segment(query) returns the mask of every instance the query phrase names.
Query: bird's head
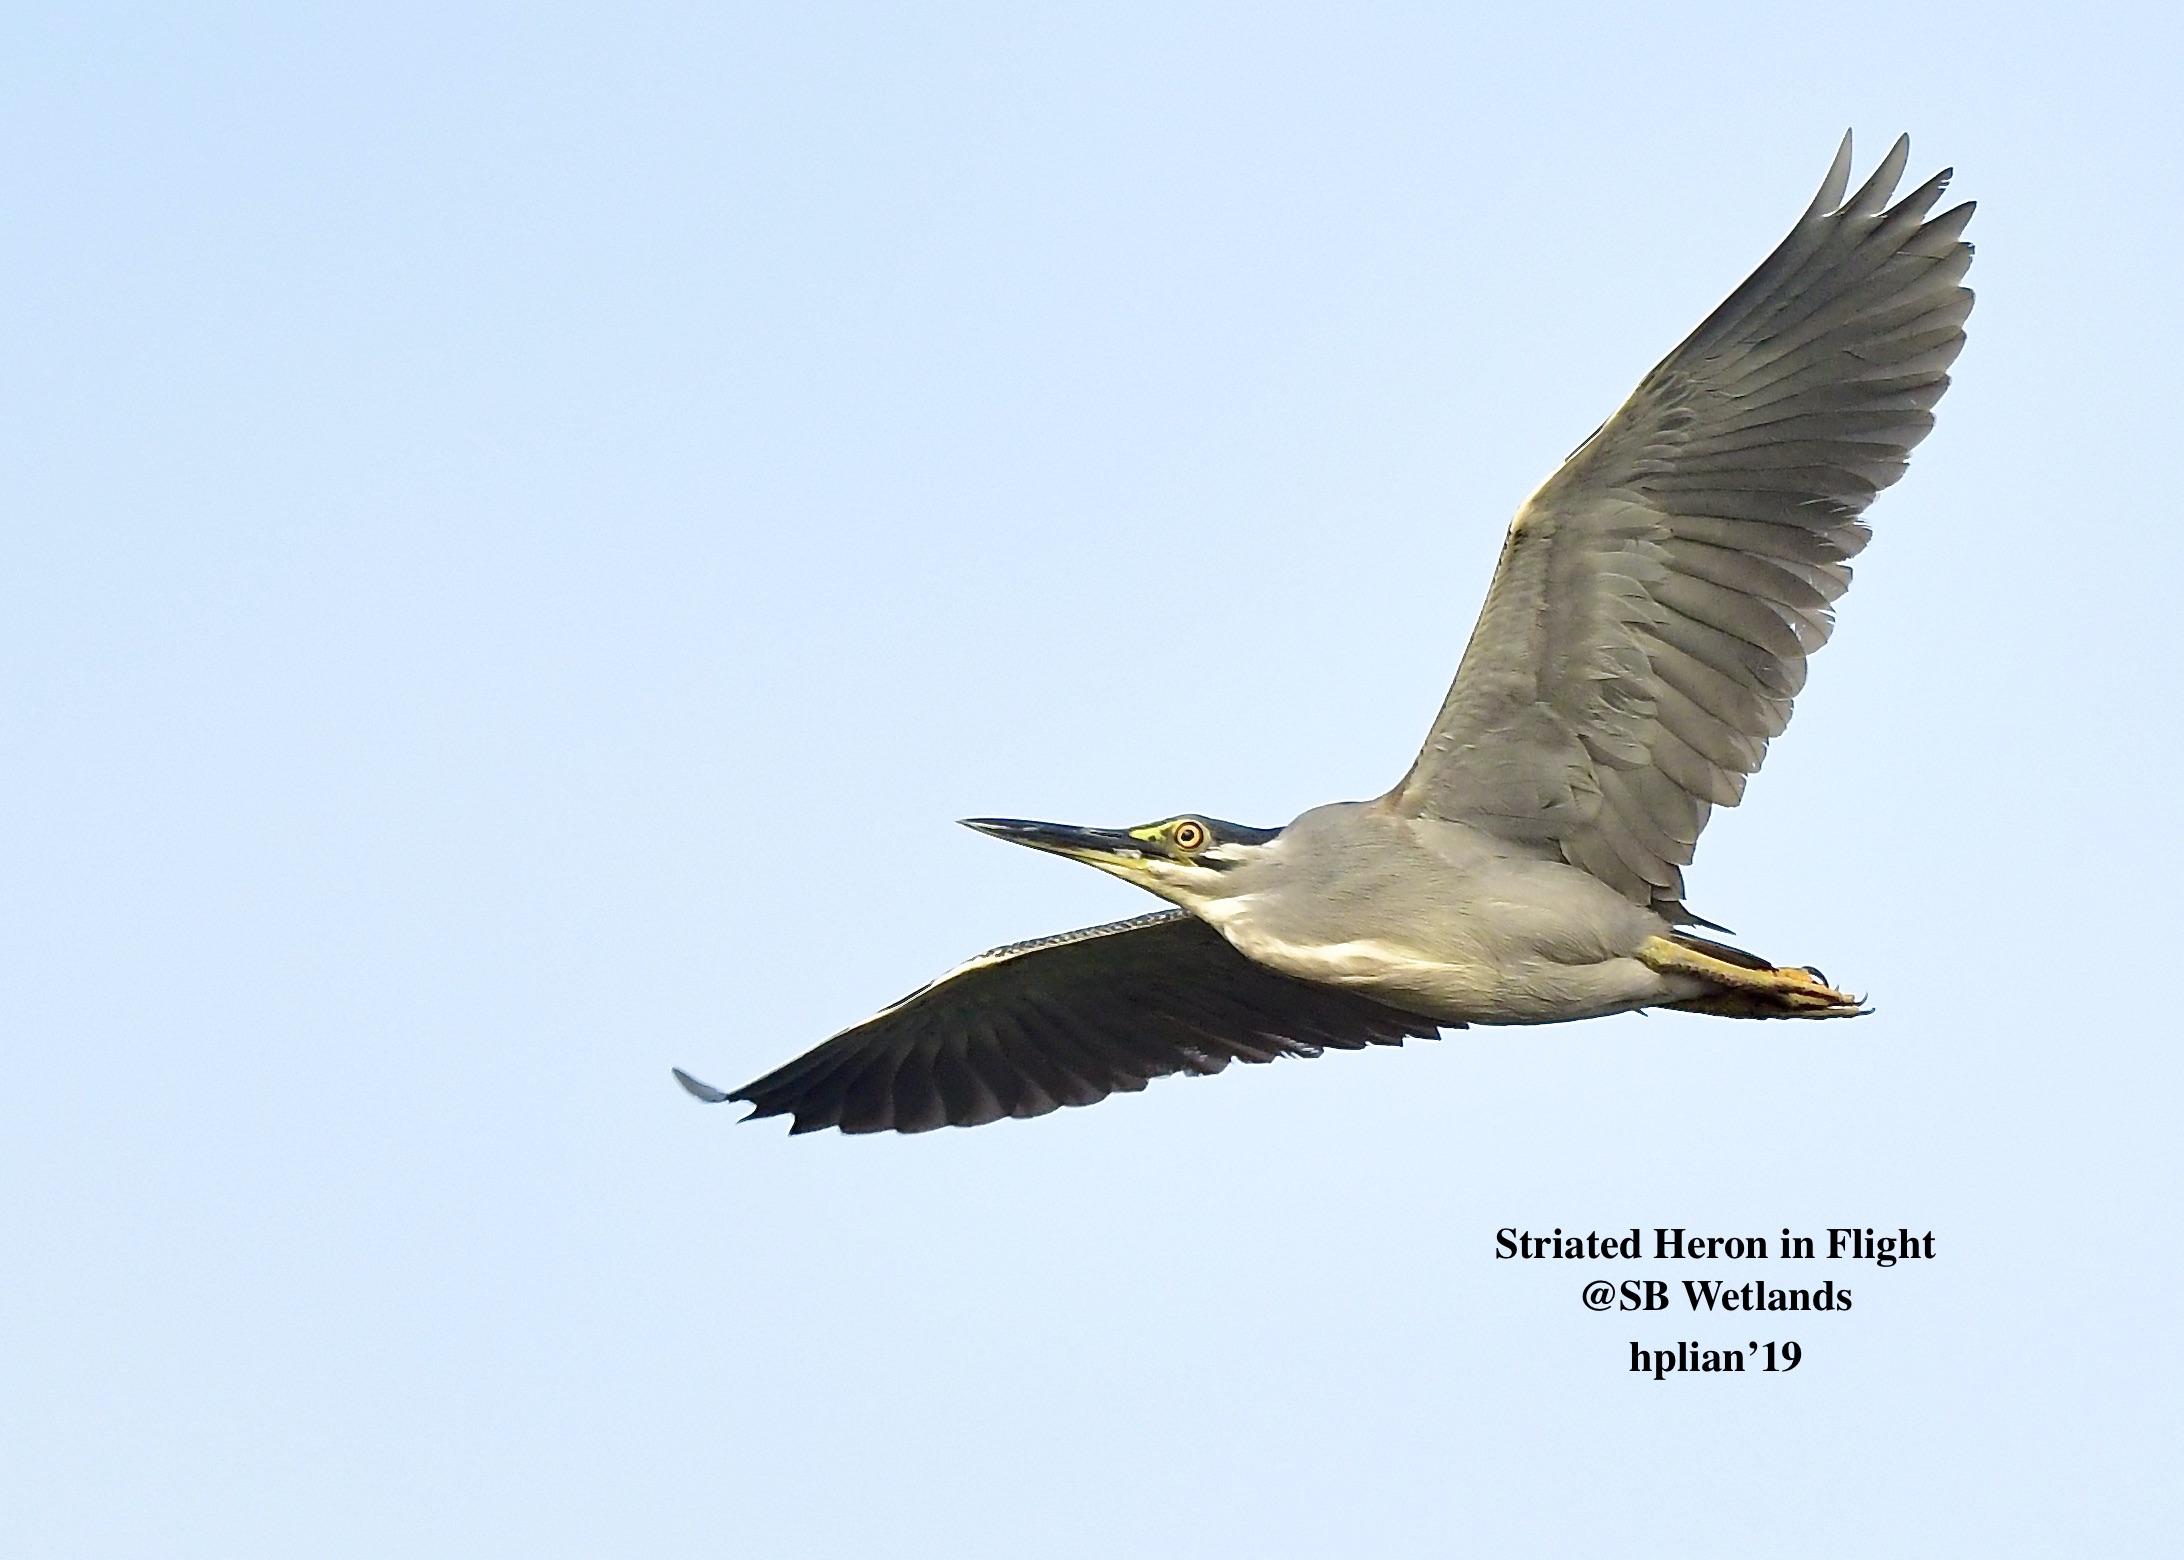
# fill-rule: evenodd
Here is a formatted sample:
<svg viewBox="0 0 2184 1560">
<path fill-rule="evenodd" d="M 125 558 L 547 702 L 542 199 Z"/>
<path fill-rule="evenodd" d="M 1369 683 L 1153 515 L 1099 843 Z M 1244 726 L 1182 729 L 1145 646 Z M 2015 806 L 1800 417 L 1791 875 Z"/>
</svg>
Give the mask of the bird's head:
<svg viewBox="0 0 2184 1560">
<path fill-rule="evenodd" d="M 1113 830 L 1011 819 L 965 819 L 963 824 L 984 833 L 1089 864 L 1186 908 L 1195 909 L 1241 892 L 1242 869 L 1264 861 L 1281 831 L 1254 828 L 1196 814 L 1187 814 L 1133 828 Z"/>
</svg>

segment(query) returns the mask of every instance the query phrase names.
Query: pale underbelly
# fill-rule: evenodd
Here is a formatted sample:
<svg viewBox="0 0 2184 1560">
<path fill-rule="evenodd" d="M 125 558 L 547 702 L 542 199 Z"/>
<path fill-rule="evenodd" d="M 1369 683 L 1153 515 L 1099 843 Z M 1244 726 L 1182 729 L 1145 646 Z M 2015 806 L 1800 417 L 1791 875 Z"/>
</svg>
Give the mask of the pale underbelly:
<svg viewBox="0 0 2184 1560">
<path fill-rule="evenodd" d="M 1247 927 L 1222 928 L 1234 946 L 1258 963 L 1300 979 L 1350 990 L 1444 1023 L 1535 1024 L 1597 1016 L 1691 998 L 1706 989 L 1703 982 L 1683 975 L 1664 975 L 1634 957 L 1611 957 L 1584 963 L 1561 962 L 1538 954 L 1503 953 L 1491 958 L 1458 954 L 1427 955 L 1374 939 L 1299 947 Z"/>
</svg>

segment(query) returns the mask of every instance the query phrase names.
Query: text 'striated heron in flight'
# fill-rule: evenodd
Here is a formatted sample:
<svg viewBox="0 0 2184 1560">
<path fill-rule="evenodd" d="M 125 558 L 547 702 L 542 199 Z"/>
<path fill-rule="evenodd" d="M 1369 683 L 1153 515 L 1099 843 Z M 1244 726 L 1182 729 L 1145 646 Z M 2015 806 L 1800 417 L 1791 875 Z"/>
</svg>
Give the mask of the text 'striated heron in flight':
<svg viewBox="0 0 2184 1560">
<path fill-rule="evenodd" d="M 1855 1016 L 1860 1003 L 1807 969 L 1785 968 L 1690 933 L 1681 877 L 1713 805 L 1734 805 L 1789 713 L 1869 531 L 1859 516 L 1930 429 L 1970 312 L 1968 203 L 1929 218 L 1950 177 L 1945 171 L 1890 206 L 1909 153 L 1902 139 L 1847 201 L 1848 137 L 1813 202 L 1780 246 L 1519 509 L 1463 661 L 1421 753 L 1397 786 L 1374 801 L 1318 806 L 1276 831 L 1194 814 L 1120 831 L 1031 822 L 971 819 L 971 828 L 1092 865 L 1151 891 L 1177 908 L 990 952 L 730 1095 L 676 1071 L 698 1098 L 751 1102 L 755 1116 L 793 1115 L 793 1131 L 923 1131 L 1087 1104 L 1163 1075 L 1431 1036 L 1442 1026 L 1546 1023 L 1659 1006 L 1742 1018 Z"/>
</svg>

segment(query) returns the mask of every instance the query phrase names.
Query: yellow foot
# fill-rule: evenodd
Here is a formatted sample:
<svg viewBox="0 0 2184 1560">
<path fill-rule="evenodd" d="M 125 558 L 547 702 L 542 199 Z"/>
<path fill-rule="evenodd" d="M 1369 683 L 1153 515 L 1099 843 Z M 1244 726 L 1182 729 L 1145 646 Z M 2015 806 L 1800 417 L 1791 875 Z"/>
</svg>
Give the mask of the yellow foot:
<svg viewBox="0 0 2184 1560">
<path fill-rule="evenodd" d="M 1774 967 L 1739 951 L 1694 939 L 1648 938 L 1636 955 L 1657 972 L 1697 976 L 1716 988 L 1702 995 L 1665 1005 L 1674 1009 L 1743 1018 L 1830 1018 L 1859 1016 L 1869 1011 L 1858 998 L 1832 987 L 1813 969 Z M 1748 965 L 1719 956 L 1729 954 L 1753 961 Z"/>
</svg>

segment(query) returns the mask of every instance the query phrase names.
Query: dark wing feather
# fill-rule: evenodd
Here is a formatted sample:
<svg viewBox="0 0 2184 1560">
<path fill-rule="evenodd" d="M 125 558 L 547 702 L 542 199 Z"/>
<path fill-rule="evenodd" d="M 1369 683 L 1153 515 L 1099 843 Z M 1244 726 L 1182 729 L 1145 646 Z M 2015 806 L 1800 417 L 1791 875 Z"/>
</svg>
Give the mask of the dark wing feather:
<svg viewBox="0 0 2184 1560">
<path fill-rule="evenodd" d="M 1945 171 L 1890 207 L 1909 152 L 1899 139 L 1869 181 L 1847 199 L 1848 137 L 1817 197 L 1788 237 L 1518 512 L 1473 638 L 1423 752 L 1390 799 L 1399 809 L 1466 822 L 1556 851 L 1637 902 L 1684 921 L 1682 874 L 1712 806 L 1735 804 L 1788 715 L 1869 532 L 1859 517 L 1876 493 L 1902 476 L 1909 452 L 1930 430 L 1973 300 L 1961 283 L 1972 254 L 1961 238 L 1971 204 L 1928 217 L 1949 181 Z"/>
<path fill-rule="evenodd" d="M 1209 926 L 1179 909 L 993 950 L 739 1090 L 726 1094 L 676 1073 L 701 1100 L 732 1099 L 753 1104 L 752 1118 L 791 1114 L 796 1134 L 836 1126 L 845 1132 L 917 1131 L 1041 1115 L 1065 1105 L 1084 1105 L 1172 1073 L 1217 1073 L 1234 1060 L 1257 1062 L 1434 1036 L 1439 1025 L 1353 994 L 1296 980 L 1253 964 Z"/>
</svg>

